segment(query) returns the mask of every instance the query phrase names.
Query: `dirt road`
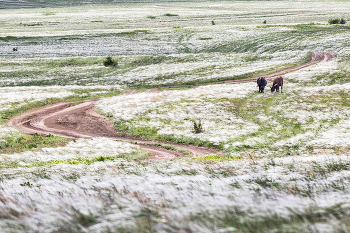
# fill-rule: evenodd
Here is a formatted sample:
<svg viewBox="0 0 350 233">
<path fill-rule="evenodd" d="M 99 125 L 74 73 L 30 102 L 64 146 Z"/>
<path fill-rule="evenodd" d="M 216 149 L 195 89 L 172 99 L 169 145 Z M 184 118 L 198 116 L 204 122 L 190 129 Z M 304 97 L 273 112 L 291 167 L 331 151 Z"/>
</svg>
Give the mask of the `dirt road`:
<svg viewBox="0 0 350 233">
<path fill-rule="evenodd" d="M 113 127 L 113 123 L 106 117 L 101 115 L 94 111 L 94 109 L 97 99 L 91 99 L 80 102 L 75 101 L 66 102 L 59 102 L 42 107 L 33 109 L 20 115 L 15 116 L 8 121 L 6 125 L 17 128 L 28 134 L 51 134 L 68 138 L 76 139 L 80 138 L 105 137 L 117 140 L 135 142 L 142 148 L 152 153 L 151 159 L 166 159 L 175 158 L 184 155 L 182 153 L 172 150 L 167 150 L 155 145 L 144 145 L 155 143 L 155 141 L 143 140 L 125 135 L 124 132 L 119 132 Z M 330 60 L 337 55 L 334 53 L 313 53 L 310 61 L 304 64 L 279 71 L 264 76 L 271 79 L 276 76 L 295 71 L 302 68 L 321 62 L 325 62 Z M 165 144 L 190 151 L 194 157 L 204 156 L 210 154 L 223 155 L 220 151 L 203 147 L 188 145 L 165 143 Z M 225 81 L 225 83 L 238 83 L 256 81 L 257 77 L 254 77 L 246 79 Z M 135 89 L 124 94 L 132 95 L 138 92 Z M 152 92 L 159 91 L 156 87 L 147 91 Z"/>
<path fill-rule="evenodd" d="M 68 138 L 76 139 L 81 138 L 104 137 L 124 141 L 128 141 L 136 143 L 142 148 L 152 153 L 152 159 L 164 159 L 175 158 L 184 155 L 181 153 L 176 151 L 163 149 L 162 147 L 151 145 L 144 145 L 157 143 L 156 141 L 146 140 L 125 136 L 123 132 L 119 132 L 113 127 L 113 123 L 106 117 L 95 112 L 94 109 L 97 99 L 92 100 L 87 100 L 76 105 L 74 101 L 68 102 L 60 102 L 42 107 L 33 109 L 20 115 L 11 118 L 7 123 L 8 126 L 17 128 L 28 134 L 51 134 Z M 191 152 L 193 157 L 204 156 L 210 154 L 216 154 L 221 155 L 221 152 L 212 149 L 190 145 L 186 145 L 166 143 L 161 143 L 168 145 L 187 150 Z"/>
</svg>

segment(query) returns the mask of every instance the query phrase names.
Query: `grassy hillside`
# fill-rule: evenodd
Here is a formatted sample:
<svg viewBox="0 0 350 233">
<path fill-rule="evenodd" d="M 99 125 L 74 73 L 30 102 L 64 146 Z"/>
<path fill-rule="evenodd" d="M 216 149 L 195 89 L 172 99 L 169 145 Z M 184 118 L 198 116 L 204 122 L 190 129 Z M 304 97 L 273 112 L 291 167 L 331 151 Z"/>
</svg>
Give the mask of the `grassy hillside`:
<svg viewBox="0 0 350 233">
<path fill-rule="evenodd" d="M 142 2 L 148 3 L 167 2 L 171 2 L 174 0 L 163 0 L 159 1 L 155 0 L 25 0 L 21 1 L 13 0 L 4 0 L 0 2 L 0 9 L 7 9 L 30 8 L 35 8 L 58 7 L 66 7 L 73 6 L 90 5 L 113 4 L 125 3 Z M 174 2 L 180 2 L 184 0 L 182 0 L 177 0 Z"/>
<path fill-rule="evenodd" d="M 159 4 L 157 3 L 182 2 L 197 2 L 194 0 L 24 0 L 20 1 L 14 0 L 2 0 L 0 3 L 0 9 L 7 9 L 30 8 L 35 8 L 58 7 L 68 7 L 72 6 L 91 5 L 113 4 L 128 3 L 154 3 Z M 271 0 L 246 0 L 246 2 L 252 2 L 256 1 L 260 2 L 269 1 Z M 334 0 L 331 2 L 342 2 L 346 0 Z M 214 2 L 218 0 L 208 0 L 202 2 Z M 329 1 L 323 0 L 317 0 L 320 1 L 327 2 Z M 274 0 L 277 1 L 287 1 L 285 0 Z M 230 2 L 238 1 L 236 0 L 231 0 Z M 297 2 L 301 2 L 304 0 L 299 1 Z"/>
<path fill-rule="evenodd" d="M 0 9 L 6 9 L 27 8 L 31 8 L 52 7 L 61 7 L 76 6 L 81 5 L 102 4 L 107 4 L 120 2 L 128 2 L 127 0 L 123 1 L 124 0 L 115 0 L 117 1 L 111 0 L 68 0 L 25 0 L 21 1 L 11 0 L 2 0 L 0 4 Z"/>
</svg>

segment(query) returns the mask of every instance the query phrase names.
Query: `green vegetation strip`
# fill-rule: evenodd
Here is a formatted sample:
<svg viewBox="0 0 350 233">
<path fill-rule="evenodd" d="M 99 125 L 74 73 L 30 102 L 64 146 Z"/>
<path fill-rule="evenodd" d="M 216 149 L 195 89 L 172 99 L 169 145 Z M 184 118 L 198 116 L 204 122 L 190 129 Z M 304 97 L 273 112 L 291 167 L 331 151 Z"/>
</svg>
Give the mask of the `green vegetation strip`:
<svg viewBox="0 0 350 233">
<path fill-rule="evenodd" d="M 113 161 L 117 159 L 138 160 L 146 159 L 147 158 L 151 156 L 152 155 L 148 152 L 141 150 L 132 154 L 123 154 L 116 156 L 102 156 L 102 155 L 91 157 L 81 157 L 72 159 L 62 160 L 64 159 L 59 159 L 47 161 L 41 161 L 35 162 L 28 164 L 19 164 L 21 163 L 15 161 L 9 162 L 0 162 L 0 169 L 13 168 L 23 167 L 27 168 L 36 167 L 49 166 L 53 166 L 59 164 L 67 164 L 74 165 L 81 164 L 90 165 L 97 162 L 102 162 Z"/>
<path fill-rule="evenodd" d="M 202 161 L 202 162 L 213 161 L 219 161 L 217 162 L 223 161 L 240 160 L 244 158 L 241 156 L 235 156 L 229 155 L 221 156 L 214 154 L 213 155 L 209 155 L 202 157 L 193 158 L 193 160 Z"/>
<path fill-rule="evenodd" d="M 118 121 L 114 122 L 114 127 L 119 130 L 123 131 L 127 136 L 135 136 L 143 139 L 158 140 L 164 142 L 171 142 L 179 144 L 184 144 L 188 145 L 190 144 L 200 146 L 204 146 L 210 148 L 215 148 L 221 150 L 223 149 L 223 144 L 221 144 L 217 145 L 213 143 L 208 141 L 204 141 L 197 138 L 180 137 L 173 135 L 159 135 L 158 132 L 159 129 L 155 127 L 150 127 L 146 126 L 142 127 L 137 127 L 133 126 L 131 121 Z"/>
<path fill-rule="evenodd" d="M 133 142 L 131 141 L 129 142 L 137 145 L 143 145 L 156 146 L 167 150 L 179 152 L 183 154 L 188 156 L 193 154 L 191 152 L 191 151 L 184 149 L 180 148 L 176 146 L 160 143 L 147 143 Z"/>
<path fill-rule="evenodd" d="M 12 135 L 7 137 L 1 138 L 0 145 L 0 153 L 4 153 L 11 154 L 24 151 L 43 148 L 46 147 L 54 147 L 63 146 L 67 144 L 67 143 L 72 140 L 69 139 L 51 135 L 51 134 L 43 136 L 44 135 L 22 135 L 23 134 L 16 136 L 17 135 Z"/>
</svg>

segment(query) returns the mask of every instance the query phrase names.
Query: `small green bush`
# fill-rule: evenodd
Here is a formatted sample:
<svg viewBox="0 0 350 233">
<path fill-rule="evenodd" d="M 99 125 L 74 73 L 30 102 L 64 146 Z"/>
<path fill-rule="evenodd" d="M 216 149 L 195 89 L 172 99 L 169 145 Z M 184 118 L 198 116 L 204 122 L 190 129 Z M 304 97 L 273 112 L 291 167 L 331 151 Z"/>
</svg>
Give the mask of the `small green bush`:
<svg viewBox="0 0 350 233">
<path fill-rule="evenodd" d="M 332 18 L 328 20 L 328 23 L 331 24 L 346 24 L 346 20 L 343 18 Z"/>
<path fill-rule="evenodd" d="M 339 19 L 329 19 L 328 22 L 330 24 L 339 24 Z"/>
<path fill-rule="evenodd" d="M 339 23 L 342 24 L 346 24 L 346 20 L 342 18 L 341 18 Z"/>
<path fill-rule="evenodd" d="M 103 64 L 105 67 L 113 66 L 117 66 L 118 64 L 116 60 L 111 56 L 107 56 L 105 59 L 104 57 Z"/>
<path fill-rule="evenodd" d="M 176 14 L 167 13 L 163 15 L 169 17 L 179 16 L 180 15 Z"/>
<path fill-rule="evenodd" d="M 193 132 L 197 134 L 202 133 L 204 131 L 203 128 L 201 121 L 201 119 L 198 120 L 198 124 L 195 120 L 187 118 L 184 120 L 188 120 L 192 121 L 193 125 L 193 130 L 194 128 Z"/>
</svg>

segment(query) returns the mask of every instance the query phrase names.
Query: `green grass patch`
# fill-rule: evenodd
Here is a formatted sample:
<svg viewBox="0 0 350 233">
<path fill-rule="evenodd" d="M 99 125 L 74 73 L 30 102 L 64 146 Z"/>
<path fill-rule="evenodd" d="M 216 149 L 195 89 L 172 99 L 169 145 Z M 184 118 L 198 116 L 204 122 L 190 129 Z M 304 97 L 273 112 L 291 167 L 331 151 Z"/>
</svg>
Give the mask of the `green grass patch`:
<svg viewBox="0 0 350 233">
<path fill-rule="evenodd" d="M 154 140 L 162 141 L 167 142 L 171 142 L 179 144 L 184 144 L 188 145 L 190 144 L 200 146 L 205 146 L 211 148 L 215 148 L 221 150 L 223 147 L 222 143 L 218 145 L 208 141 L 204 141 L 197 138 L 189 138 L 185 136 L 166 135 L 162 135 L 158 134 L 159 129 L 155 127 L 147 127 L 149 126 L 140 127 L 134 126 L 131 121 L 117 121 L 115 122 L 114 123 L 114 127 L 119 130 L 124 134 L 128 136 L 133 136 L 138 138 Z"/>
<path fill-rule="evenodd" d="M 333 73 L 321 75 L 319 75 L 313 78 L 312 84 L 319 84 L 320 82 L 320 80 L 323 84 L 324 85 L 328 84 L 329 85 L 338 84 L 342 84 L 349 83 L 350 81 L 350 73 L 345 70 L 341 70 Z"/>
<path fill-rule="evenodd" d="M 76 101 L 71 103 L 67 106 L 70 107 L 75 106 L 80 104 L 85 102 L 83 101 Z"/>
<path fill-rule="evenodd" d="M 135 142 L 131 142 L 129 143 L 133 143 L 137 145 L 145 145 L 156 146 L 167 150 L 179 152 L 183 154 L 184 155 L 188 156 L 192 155 L 192 152 L 188 150 L 180 148 L 176 146 L 162 143 L 145 143 Z"/>
<path fill-rule="evenodd" d="M 80 157 L 72 159 L 62 160 L 64 159 L 59 159 L 47 161 L 32 162 L 34 163 L 23 165 L 25 164 L 20 164 L 16 162 L 0 162 L 0 168 L 4 169 L 5 168 L 13 168 L 24 167 L 28 168 L 33 167 L 53 166 L 59 164 L 64 164 L 75 165 L 80 164 L 89 165 L 93 164 L 97 162 L 102 162 L 113 161 L 116 159 L 136 160 L 140 160 L 145 159 L 151 156 L 151 153 L 148 152 L 140 149 L 136 151 L 135 150 L 133 154 L 121 154 L 117 156 L 105 156 L 99 155 L 91 157 Z"/>
<path fill-rule="evenodd" d="M 66 138 L 50 135 L 52 134 L 44 135 L 25 135 L 21 134 L 17 135 L 15 134 L 6 137 L 2 137 L 0 143 L 0 153 L 4 153 L 11 154 L 25 151 L 30 150 L 34 150 L 46 147 L 54 147 L 63 146 L 72 140 Z"/>
<path fill-rule="evenodd" d="M 242 156 L 237 156 L 229 155 L 221 156 L 214 154 L 212 155 L 207 155 L 203 157 L 192 158 L 194 159 L 192 160 L 202 161 L 200 162 L 213 161 L 219 161 L 219 162 L 223 161 L 240 160 L 242 159 Z"/>
</svg>

